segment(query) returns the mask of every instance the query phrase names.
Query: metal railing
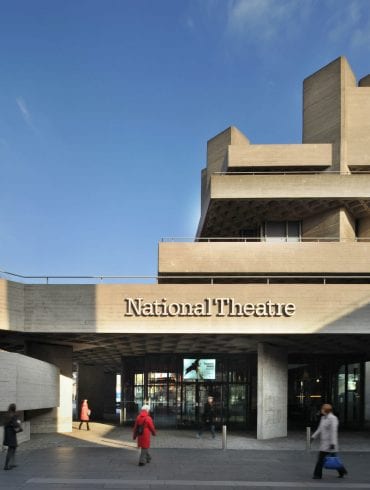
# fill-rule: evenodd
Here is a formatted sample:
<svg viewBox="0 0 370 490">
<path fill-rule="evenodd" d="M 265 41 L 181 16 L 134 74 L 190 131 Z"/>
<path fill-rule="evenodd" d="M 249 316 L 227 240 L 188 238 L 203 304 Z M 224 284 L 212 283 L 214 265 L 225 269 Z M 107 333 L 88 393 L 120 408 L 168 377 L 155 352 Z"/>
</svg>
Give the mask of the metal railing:
<svg viewBox="0 0 370 490">
<path fill-rule="evenodd" d="M 270 244 L 279 243 L 313 243 L 317 242 L 328 243 L 332 242 L 336 243 L 343 242 L 349 243 L 354 242 L 370 242 L 370 237 L 353 237 L 355 238 L 336 237 L 284 237 L 274 240 L 269 239 L 265 237 L 238 237 L 232 236 L 234 237 L 163 237 L 159 240 L 162 242 L 204 242 L 249 242 L 272 243 Z"/>
<path fill-rule="evenodd" d="M 360 281 L 370 282 L 370 274 L 312 274 L 308 275 L 302 274 L 250 274 L 224 275 L 220 274 L 206 275 L 173 274 L 145 276 L 123 275 L 26 275 L 0 270 L 0 277 L 21 279 L 25 281 L 42 281 L 49 285 L 51 281 L 64 281 L 60 283 L 58 282 L 52 284 L 70 284 L 70 281 L 79 281 L 84 280 L 95 281 L 94 283 L 106 281 L 110 282 L 119 281 L 120 285 L 124 281 L 141 281 L 145 280 L 156 281 L 162 281 L 162 283 L 178 281 L 184 284 L 194 281 L 194 283 L 203 283 L 212 285 L 225 283 L 225 281 L 232 283 L 236 281 L 248 283 L 256 283 L 275 284 L 284 281 L 292 283 L 299 282 L 305 282 L 309 283 L 315 281 L 325 284 L 332 282 L 337 282 Z"/>
<path fill-rule="evenodd" d="M 232 175 L 321 175 L 333 174 L 338 175 L 347 175 L 370 174 L 370 169 L 368 170 L 339 171 L 333 170 L 295 170 L 290 170 L 278 171 L 274 170 L 242 171 L 227 171 L 213 172 L 212 175 L 225 175 L 223 176 Z"/>
</svg>

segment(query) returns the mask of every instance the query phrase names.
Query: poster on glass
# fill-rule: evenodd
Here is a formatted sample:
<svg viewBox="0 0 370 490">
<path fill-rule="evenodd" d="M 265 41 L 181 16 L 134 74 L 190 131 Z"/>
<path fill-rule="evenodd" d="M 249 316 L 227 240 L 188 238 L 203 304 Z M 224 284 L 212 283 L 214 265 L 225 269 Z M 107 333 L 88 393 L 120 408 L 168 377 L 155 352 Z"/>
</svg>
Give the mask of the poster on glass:
<svg viewBox="0 0 370 490">
<path fill-rule="evenodd" d="M 184 359 L 183 372 L 183 380 L 215 380 L 216 363 L 216 359 L 202 359 L 198 358 L 196 359 Z"/>
</svg>

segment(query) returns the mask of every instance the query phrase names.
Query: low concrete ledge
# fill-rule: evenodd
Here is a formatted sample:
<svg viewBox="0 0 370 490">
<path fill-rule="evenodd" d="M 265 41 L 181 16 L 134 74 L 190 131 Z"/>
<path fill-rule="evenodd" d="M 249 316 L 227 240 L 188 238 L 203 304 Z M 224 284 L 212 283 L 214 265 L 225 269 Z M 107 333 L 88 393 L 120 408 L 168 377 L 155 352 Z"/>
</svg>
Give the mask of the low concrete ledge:
<svg viewBox="0 0 370 490">
<path fill-rule="evenodd" d="M 59 369 L 53 365 L 24 355 L 0 350 L 0 411 L 7 412 L 9 404 L 15 403 L 19 411 L 58 407 L 59 403 Z"/>
</svg>

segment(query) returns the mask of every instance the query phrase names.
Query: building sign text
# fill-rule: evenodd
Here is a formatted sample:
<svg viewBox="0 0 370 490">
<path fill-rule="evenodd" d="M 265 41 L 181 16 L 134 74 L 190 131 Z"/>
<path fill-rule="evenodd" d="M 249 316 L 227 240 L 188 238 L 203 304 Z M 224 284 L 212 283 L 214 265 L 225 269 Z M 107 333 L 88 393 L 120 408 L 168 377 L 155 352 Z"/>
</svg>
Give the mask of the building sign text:
<svg viewBox="0 0 370 490">
<path fill-rule="evenodd" d="M 296 311 L 296 307 L 294 303 L 284 303 L 274 302 L 269 299 L 264 302 L 254 303 L 248 302 L 244 303 L 238 302 L 233 298 L 204 298 L 203 301 L 197 303 L 183 302 L 168 302 L 166 298 L 149 302 L 140 297 L 136 298 L 128 298 L 124 299 L 125 305 L 125 311 L 124 316 L 129 317 L 207 317 L 213 316 L 220 317 L 292 317 Z"/>
</svg>

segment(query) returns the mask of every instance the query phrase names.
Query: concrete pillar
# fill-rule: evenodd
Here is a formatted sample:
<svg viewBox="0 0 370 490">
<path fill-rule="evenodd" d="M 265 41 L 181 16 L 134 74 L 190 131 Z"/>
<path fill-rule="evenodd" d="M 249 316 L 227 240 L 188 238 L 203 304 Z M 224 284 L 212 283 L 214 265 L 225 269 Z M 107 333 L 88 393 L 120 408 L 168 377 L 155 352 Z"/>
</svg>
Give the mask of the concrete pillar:
<svg viewBox="0 0 370 490">
<path fill-rule="evenodd" d="M 287 355 L 283 350 L 264 343 L 258 343 L 258 356 L 257 419 L 257 439 L 267 439 L 287 436 L 287 417 L 288 383 L 288 372 Z"/>
<path fill-rule="evenodd" d="M 26 352 L 28 356 L 50 363 L 59 368 L 59 407 L 48 409 L 33 410 L 27 412 L 27 419 L 31 424 L 31 433 L 72 432 L 72 387 L 73 383 L 72 376 L 72 360 L 73 348 L 69 346 L 41 343 L 31 341 L 26 343 Z"/>
<path fill-rule="evenodd" d="M 369 361 L 365 363 L 365 378 L 364 382 L 365 396 L 365 402 L 364 413 L 365 425 L 366 427 L 370 427 L 370 361 Z"/>
<path fill-rule="evenodd" d="M 104 409 L 105 419 L 112 419 L 112 416 L 116 417 L 116 385 L 117 381 L 116 377 L 116 373 L 104 373 Z"/>
<path fill-rule="evenodd" d="M 77 398 L 78 402 L 78 418 L 81 404 L 83 399 L 88 399 L 89 408 L 91 409 L 91 420 L 104 420 L 104 414 L 110 414 L 115 413 L 115 403 L 116 377 L 115 373 L 104 373 L 104 365 L 93 365 L 79 364 L 78 371 L 78 377 L 77 386 L 78 394 Z"/>
</svg>

